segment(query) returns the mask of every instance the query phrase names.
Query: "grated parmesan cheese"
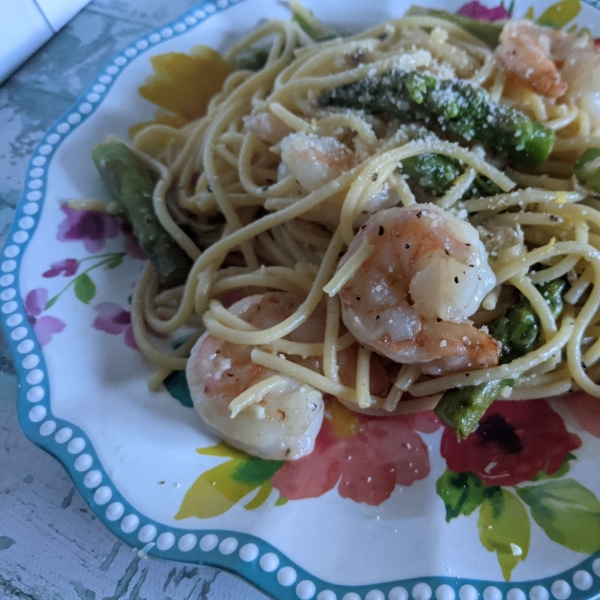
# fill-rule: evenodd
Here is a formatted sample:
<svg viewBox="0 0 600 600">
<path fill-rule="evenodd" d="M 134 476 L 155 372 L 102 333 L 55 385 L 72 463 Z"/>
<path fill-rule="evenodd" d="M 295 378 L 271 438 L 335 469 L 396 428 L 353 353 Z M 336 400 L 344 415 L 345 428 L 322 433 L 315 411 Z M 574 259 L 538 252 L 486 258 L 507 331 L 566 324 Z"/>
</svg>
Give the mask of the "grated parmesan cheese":
<svg viewBox="0 0 600 600">
<path fill-rule="evenodd" d="M 558 204 L 562 204 L 566 203 L 567 196 L 566 192 L 562 192 L 558 191 L 560 192 L 556 192 L 556 196 L 555 203 Z"/>
<path fill-rule="evenodd" d="M 445 43 L 448 39 L 449 35 L 447 30 L 436 25 L 431 32 L 430 36 L 433 41 L 439 44 Z"/>
</svg>

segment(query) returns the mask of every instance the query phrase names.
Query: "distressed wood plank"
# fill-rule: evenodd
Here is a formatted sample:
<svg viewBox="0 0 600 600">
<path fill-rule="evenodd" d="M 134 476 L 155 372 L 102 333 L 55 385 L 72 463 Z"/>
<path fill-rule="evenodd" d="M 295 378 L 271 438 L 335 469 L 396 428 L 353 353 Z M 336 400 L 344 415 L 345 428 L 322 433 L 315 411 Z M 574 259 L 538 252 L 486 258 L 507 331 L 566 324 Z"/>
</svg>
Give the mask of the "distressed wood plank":
<svg viewBox="0 0 600 600">
<path fill-rule="evenodd" d="M 15 410 L 17 387 L 14 367 L 3 337 L 0 346 L 0 597 L 6 600 L 263 600 L 267 597 L 230 574 L 211 568 L 164 561 L 152 558 L 140 559 L 133 550 L 120 542 L 92 515 L 59 463 L 28 441 L 20 431 Z M 25 175 L 30 153 L 47 128 L 71 103 L 111 55 L 148 29 L 170 21 L 194 3 L 189 0 L 95 0 L 10 79 L 0 90 L 0 245 L 4 242 Z"/>
</svg>

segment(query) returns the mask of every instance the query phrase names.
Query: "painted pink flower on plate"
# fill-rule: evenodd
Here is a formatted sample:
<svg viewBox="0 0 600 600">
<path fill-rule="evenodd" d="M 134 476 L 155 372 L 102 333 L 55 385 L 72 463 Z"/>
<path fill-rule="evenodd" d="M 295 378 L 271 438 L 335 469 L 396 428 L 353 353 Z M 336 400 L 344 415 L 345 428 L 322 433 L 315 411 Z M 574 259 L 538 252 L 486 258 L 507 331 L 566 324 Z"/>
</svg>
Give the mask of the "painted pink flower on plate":
<svg viewBox="0 0 600 600">
<path fill-rule="evenodd" d="M 512 18 L 510 14 L 503 5 L 499 5 L 492 8 L 489 8 L 477 1 L 472 1 L 462 6 L 456 13 L 459 15 L 483 21 L 494 21 Z"/>
<path fill-rule="evenodd" d="M 126 344 L 133 349 L 138 348 L 134 338 L 131 322 L 131 313 L 115 303 L 109 302 L 104 302 L 93 308 L 98 313 L 92 325 L 96 329 L 112 335 L 120 335 L 124 333 L 124 339 Z"/>
<path fill-rule="evenodd" d="M 62 205 L 61 210 L 66 216 L 64 220 L 59 224 L 57 237 L 59 241 L 65 242 L 70 241 L 82 241 L 87 251 L 93 254 L 97 253 L 104 248 L 106 240 L 110 238 L 114 238 L 120 233 L 120 227 L 115 217 L 99 211 L 79 210 L 70 209 L 67 205 Z"/>
<path fill-rule="evenodd" d="M 272 484 L 286 498 L 292 500 L 318 497 L 337 487 L 340 496 L 371 505 L 377 506 L 389 498 L 397 485 L 408 486 L 429 476 L 430 466 L 427 446 L 417 432 L 431 433 L 439 427 L 439 423 L 432 413 L 425 413 L 394 417 L 367 417 L 330 404 L 329 409 L 338 414 L 329 415 L 324 421 L 313 452 L 300 460 L 287 462 L 273 475 Z M 340 411 L 347 413 L 340 416 Z"/>
<path fill-rule="evenodd" d="M 133 258 L 142 260 L 146 260 L 146 257 L 140 246 L 137 238 L 134 234 L 130 223 L 126 221 L 122 221 L 120 225 L 121 229 L 125 236 L 124 249 L 127 254 Z"/>
<path fill-rule="evenodd" d="M 48 291 L 44 288 L 38 288 L 29 292 L 26 297 L 25 304 L 25 308 L 28 320 L 35 332 L 41 346 L 44 346 L 50 342 L 54 334 L 57 334 L 63 331 L 66 325 L 63 321 L 53 316 L 46 315 L 41 316 L 48 301 Z"/>
<path fill-rule="evenodd" d="M 72 209 L 66 205 L 62 205 L 61 209 L 66 217 L 59 225 L 57 237 L 59 241 L 65 242 L 72 241 L 82 241 L 87 251 L 92 254 L 100 252 L 104 247 L 107 239 L 112 239 L 122 233 L 124 237 L 124 250 L 131 257 L 142 260 L 146 259 L 129 222 L 122 220 L 115 216 L 98 211 Z M 63 264 L 76 259 L 67 259 L 51 265 L 51 269 L 43 275 L 47 277 L 53 277 L 60 274 L 61 265 L 65 276 L 73 275 L 77 268 L 69 274 Z M 68 263 L 72 270 L 72 263 Z"/>
<path fill-rule="evenodd" d="M 48 278 L 53 278 L 62 275 L 66 277 L 70 277 L 74 275 L 78 271 L 79 263 L 76 259 L 70 258 L 56 262 L 52 263 L 50 268 L 42 274 L 43 277 Z"/>
</svg>

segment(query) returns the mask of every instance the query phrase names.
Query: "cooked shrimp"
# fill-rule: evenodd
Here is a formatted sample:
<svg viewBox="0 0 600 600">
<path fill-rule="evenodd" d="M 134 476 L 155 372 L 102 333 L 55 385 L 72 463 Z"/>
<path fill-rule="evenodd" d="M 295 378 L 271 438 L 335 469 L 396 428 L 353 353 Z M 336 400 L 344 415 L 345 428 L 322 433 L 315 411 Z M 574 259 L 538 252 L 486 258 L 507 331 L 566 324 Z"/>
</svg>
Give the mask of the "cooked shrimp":
<svg viewBox="0 0 600 600">
<path fill-rule="evenodd" d="M 342 315 L 345 325 L 359 341 L 399 363 L 418 363 L 425 374 L 436 374 L 498 364 L 498 343 L 486 333 L 472 326 L 467 320 L 478 308 L 482 300 L 495 284 L 495 277 L 487 261 L 487 253 L 472 225 L 431 204 L 384 210 L 373 215 L 352 241 L 340 267 L 366 242 L 374 248 L 373 252 L 341 289 Z"/>
<path fill-rule="evenodd" d="M 569 87 L 566 99 L 575 104 L 589 115 L 594 129 L 600 127 L 600 54 L 593 44 L 589 43 L 583 48 L 575 47 L 565 60 L 561 72 L 564 80 Z"/>
<path fill-rule="evenodd" d="M 562 53 L 565 40 L 567 36 L 564 32 L 546 27 L 541 27 L 525 20 L 511 21 L 504 26 L 500 39 L 500 45 L 496 48 L 495 55 L 506 71 L 533 89 L 537 93 L 550 98 L 558 98 L 567 92 L 568 84 L 561 80 L 561 75 L 555 62 L 557 52 Z"/>
<path fill-rule="evenodd" d="M 250 357 L 253 347 L 226 342 L 206 333 L 197 342 L 191 353 L 186 372 L 192 398 L 196 408 L 206 425 L 230 444 L 255 456 L 271 460 L 297 459 L 313 451 L 316 437 L 321 427 L 324 411 L 322 394 L 310 386 L 299 382 L 289 377 L 283 377 L 286 387 L 268 392 L 258 404 L 258 410 L 244 409 L 233 418 L 229 408 L 230 402 L 251 386 L 276 373 L 253 363 Z M 228 309 L 245 321 L 261 329 L 275 325 L 293 313 L 300 302 L 293 294 L 274 292 L 249 297 L 235 303 Z M 310 320 L 288 336 L 295 341 L 306 341 L 316 335 L 323 335 L 323 329 L 316 333 L 311 332 L 312 325 Z"/>
<path fill-rule="evenodd" d="M 243 118 L 244 124 L 244 128 L 249 131 L 260 140 L 272 145 L 278 143 L 292 132 L 291 128 L 277 117 L 269 113 L 263 112 L 247 116 Z"/>
<path fill-rule="evenodd" d="M 549 98 L 565 97 L 567 101 L 576 104 L 589 115 L 595 128 L 600 127 L 600 53 L 588 35 L 568 34 L 562 31 L 536 25 L 528 21 L 509 21 L 502 30 L 501 43 L 496 50 L 496 56 L 507 72 L 514 76 L 536 92 Z"/>
<path fill-rule="evenodd" d="M 294 176 L 305 190 L 314 191 L 338 177 L 344 172 L 352 168 L 355 163 L 354 153 L 346 146 L 333 137 L 312 135 L 301 133 L 295 133 L 284 138 L 281 143 L 281 155 L 284 165 Z"/>
<path fill-rule="evenodd" d="M 267 393 L 258 404 L 258 410 L 244 409 L 232 419 L 228 404 L 251 386 L 276 373 L 252 362 L 250 356 L 253 347 L 226 342 L 207 333 L 197 341 L 188 362 L 187 377 L 195 406 L 206 425 L 232 445 L 258 457 L 274 460 L 296 459 L 311 452 L 322 422 L 324 411 L 322 395 L 312 387 L 288 377 L 282 377 L 285 381 L 284 389 Z M 294 294 L 282 292 L 271 292 L 239 300 L 228 309 L 247 322 L 261 329 L 271 327 L 291 315 L 298 307 L 302 299 Z M 325 309 L 320 305 L 304 324 L 289 334 L 286 339 L 302 343 L 322 342 L 326 318 Z M 354 386 L 356 378 L 358 345 L 354 344 L 337 353 L 338 371 L 341 383 L 350 387 Z M 371 358 L 370 381 L 372 395 L 386 396 L 392 382 L 379 357 L 373 353 Z M 306 357 L 289 356 L 288 359 L 322 374 L 322 360 L 318 357 Z"/>
<path fill-rule="evenodd" d="M 291 174 L 299 184 L 298 197 L 302 197 L 303 192 L 312 192 L 340 176 L 360 162 L 358 154 L 334 137 L 295 133 L 281 141 L 281 162 L 279 172 L 280 179 Z M 400 197 L 395 189 L 391 188 L 387 182 L 382 182 L 380 187 L 367 197 L 362 207 L 362 214 L 358 216 L 355 225 L 360 226 L 369 215 L 383 209 L 397 205 L 400 201 Z M 332 228 L 336 227 L 339 221 L 339 212 L 346 193 L 341 192 L 332 196 L 328 200 L 305 213 L 304 218 Z"/>
</svg>

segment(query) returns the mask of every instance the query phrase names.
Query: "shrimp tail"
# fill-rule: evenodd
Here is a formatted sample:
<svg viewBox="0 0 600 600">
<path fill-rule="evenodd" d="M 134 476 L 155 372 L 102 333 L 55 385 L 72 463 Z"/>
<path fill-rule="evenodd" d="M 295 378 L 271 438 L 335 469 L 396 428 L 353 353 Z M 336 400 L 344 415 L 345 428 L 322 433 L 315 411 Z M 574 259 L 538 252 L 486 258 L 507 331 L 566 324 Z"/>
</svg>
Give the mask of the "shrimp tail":
<svg viewBox="0 0 600 600">
<path fill-rule="evenodd" d="M 469 368 L 484 368 L 498 365 L 501 344 L 490 335 L 479 329 L 465 324 L 445 321 L 438 322 L 432 321 L 424 321 L 417 337 L 417 343 L 424 348 L 429 356 L 438 356 L 433 360 L 422 365 L 424 372 L 438 373 L 440 362 L 443 366 L 443 372 L 464 371 L 465 360 Z M 465 327 L 470 327 L 467 333 Z M 456 367 L 452 368 L 455 361 Z"/>
<path fill-rule="evenodd" d="M 565 82 L 561 80 L 561 76 L 555 64 L 540 51 L 523 46 L 505 44 L 496 53 L 497 58 L 507 72 L 542 96 L 553 99 L 561 97 L 567 92 L 568 86 Z M 532 62 L 536 66 L 531 66 Z"/>
</svg>

